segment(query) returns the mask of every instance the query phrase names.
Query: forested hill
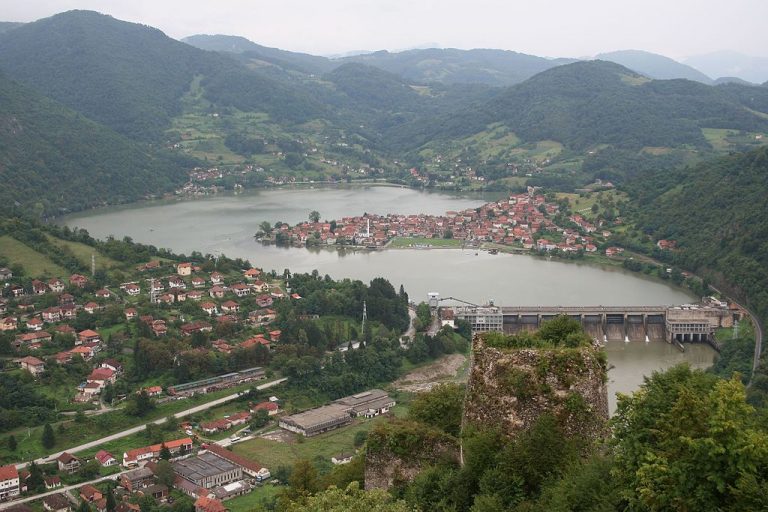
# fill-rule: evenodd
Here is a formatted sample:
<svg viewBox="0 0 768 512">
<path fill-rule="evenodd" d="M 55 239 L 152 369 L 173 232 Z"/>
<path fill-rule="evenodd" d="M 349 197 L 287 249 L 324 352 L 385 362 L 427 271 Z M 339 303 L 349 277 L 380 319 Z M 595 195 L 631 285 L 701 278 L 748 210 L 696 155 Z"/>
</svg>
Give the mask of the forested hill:
<svg viewBox="0 0 768 512">
<path fill-rule="evenodd" d="M 0 189 L 0 210 L 6 213 L 18 204 L 18 213 L 39 215 L 44 214 L 55 214 L 110 202 L 123 202 L 140 199 L 148 194 L 165 191 L 185 181 L 189 163 L 163 153 L 152 154 L 145 148 L 49 99 L 27 89 L 0 74 L 0 179 L 4 185 Z"/>
<path fill-rule="evenodd" d="M 469 50 L 432 48 L 394 52 L 382 51 L 343 58 L 341 62 L 356 62 L 373 66 L 398 75 L 407 80 L 418 83 L 477 83 L 494 86 L 507 86 L 521 82 L 545 70 L 573 61 L 573 59 L 550 59 L 511 51 L 492 49 L 477 49 Z"/>
<path fill-rule="evenodd" d="M 218 53 L 203 51 L 170 38 L 157 29 L 137 24 L 125 22 L 92 11 L 69 11 L 16 28 L 0 37 L 0 69 L 13 79 L 29 84 L 44 94 L 127 136 L 146 141 L 160 139 L 171 118 L 180 112 L 179 100 L 189 89 L 194 78 L 199 75 L 210 78 L 210 99 L 226 104 L 254 108 L 269 113 L 279 121 L 286 112 L 291 120 L 299 116 L 292 114 L 291 103 L 306 103 L 305 98 L 291 89 L 268 78 L 252 73 L 229 57 Z M 232 87 L 224 92 L 227 78 L 231 78 Z"/>
<path fill-rule="evenodd" d="M 622 50 L 597 55 L 596 59 L 617 63 L 653 79 L 674 79 L 678 78 L 691 80 L 711 85 L 714 81 L 703 73 L 692 67 L 661 55 L 638 50 Z"/>
<path fill-rule="evenodd" d="M 214 53 L 210 55 L 167 37 L 159 30 L 141 25 L 120 21 L 108 16 L 89 11 L 69 11 L 25 25 L 0 36 L 0 68 L 15 80 L 29 84 L 44 94 L 126 135 L 147 140 L 159 136 L 160 131 L 178 110 L 177 99 L 186 92 L 195 74 L 211 71 L 217 65 Z"/>
<path fill-rule="evenodd" d="M 622 148 L 638 149 L 649 146 L 710 148 L 701 131 L 705 127 L 765 131 L 768 127 L 764 98 L 768 98 L 768 89 L 729 84 L 727 88 L 713 87 L 686 80 L 651 80 L 615 63 L 600 61 L 586 61 L 561 66 L 545 71 L 522 83 L 509 88 L 485 104 L 437 122 L 424 123 L 399 132 L 400 144 L 422 144 L 436 137 L 446 138 L 470 135 L 481 132 L 491 123 L 503 123 L 524 140 L 533 141 L 550 139 L 560 142 L 573 149 L 582 149 L 601 144 L 610 144 Z"/>
<path fill-rule="evenodd" d="M 674 173 L 662 173 L 640 177 L 634 192 L 639 227 L 655 239 L 673 239 L 678 241 L 679 252 L 668 253 L 667 257 L 678 261 L 684 267 L 705 275 L 716 281 L 721 278 L 738 288 L 736 292 L 748 298 L 748 302 L 764 320 L 768 320 L 768 149 L 764 147 L 750 152 L 720 158 Z M 668 190 L 654 199 L 659 190 Z"/>
<path fill-rule="evenodd" d="M 260 45 L 240 36 L 218 35 L 201 35 L 188 36 L 182 39 L 183 42 L 204 50 L 237 54 L 241 55 L 247 59 L 254 61 L 260 61 L 286 69 L 293 69 L 309 73 L 322 74 L 330 71 L 341 64 L 325 57 L 283 50 Z"/>
<path fill-rule="evenodd" d="M 284 68 L 300 69 L 309 73 L 321 74 L 329 72 L 345 64 L 356 63 L 372 66 L 396 75 L 409 82 L 423 84 L 482 84 L 490 86 L 507 86 L 521 82 L 540 72 L 556 66 L 576 61 L 572 59 L 550 59 L 511 51 L 494 49 L 475 49 L 469 50 L 428 48 L 398 52 L 380 51 L 335 59 L 265 47 L 240 36 L 214 35 L 192 35 L 182 41 L 202 49 L 237 54 L 250 59 L 260 59 L 270 64 Z"/>
</svg>

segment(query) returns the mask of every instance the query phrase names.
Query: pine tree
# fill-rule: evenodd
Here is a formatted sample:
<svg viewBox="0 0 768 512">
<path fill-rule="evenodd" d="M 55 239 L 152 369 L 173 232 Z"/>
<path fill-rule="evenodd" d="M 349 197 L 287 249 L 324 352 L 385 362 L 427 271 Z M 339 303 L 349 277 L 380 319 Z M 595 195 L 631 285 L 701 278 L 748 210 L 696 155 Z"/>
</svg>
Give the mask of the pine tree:
<svg viewBox="0 0 768 512">
<path fill-rule="evenodd" d="M 172 456 L 171 452 L 170 451 L 167 446 L 163 443 L 159 455 L 160 459 L 166 460 L 170 460 Z"/>
<path fill-rule="evenodd" d="M 116 508 L 117 504 L 112 490 L 111 489 L 107 491 L 106 496 L 106 508 L 107 512 L 114 512 Z"/>
<path fill-rule="evenodd" d="M 8 449 L 13 452 L 17 449 L 17 442 L 14 436 L 12 434 L 8 439 L 7 441 Z"/>
<path fill-rule="evenodd" d="M 55 446 L 56 442 L 54 431 L 49 423 L 46 423 L 42 434 L 42 439 L 41 439 L 43 447 L 47 449 L 53 448 Z"/>
</svg>

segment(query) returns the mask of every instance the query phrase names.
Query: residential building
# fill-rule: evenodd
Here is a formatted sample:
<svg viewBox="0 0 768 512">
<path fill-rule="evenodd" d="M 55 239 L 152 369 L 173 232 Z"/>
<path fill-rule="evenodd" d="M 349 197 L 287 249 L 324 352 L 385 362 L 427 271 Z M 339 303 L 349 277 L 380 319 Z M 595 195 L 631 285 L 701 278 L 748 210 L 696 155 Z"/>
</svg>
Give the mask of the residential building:
<svg viewBox="0 0 768 512">
<path fill-rule="evenodd" d="M 196 500 L 194 504 L 195 508 L 195 512 L 227 512 L 227 509 L 224 505 L 220 500 L 214 498 L 210 498 L 206 496 L 201 496 Z"/>
<path fill-rule="evenodd" d="M 110 453 L 104 450 L 101 450 L 96 453 L 95 458 L 99 462 L 101 466 L 110 466 L 117 465 L 118 463 L 117 459 Z"/>
<path fill-rule="evenodd" d="M 142 467 L 123 473 L 120 477 L 120 485 L 130 492 L 134 492 L 139 489 L 146 487 L 154 483 L 154 473 L 148 468 Z"/>
<path fill-rule="evenodd" d="M 51 512 L 71 512 L 71 505 L 69 501 L 66 496 L 62 493 L 56 493 L 43 498 L 43 506 L 46 511 Z"/>
<path fill-rule="evenodd" d="M 191 438 L 188 437 L 136 449 L 130 450 L 124 453 L 123 458 L 123 466 L 128 467 L 138 465 L 142 466 L 147 462 L 159 456 L 163 446 L 167 448 L 172 455 L 178 455 L 182 453 L 189 453 L 192 449 L 193 443 Z"/>
<path fill-rule="evenodd" d="M 0 502 L 19 495 L 20 493 L 20 482 L 18 470 L 15 465 L 12 464 L 0 467 Z"/>
<path fill-rule="evenodd" d="M 81 465 L 81 460 L 77 457 L 71 454 L 64 452 L 56 458 L 57 464 L 59 470 L 70 474 L 74 473 L 80 469 Z"/>
<path fill-rule="evenodd" d="M 93 503 L 99 501 L 104 497 L 101 491 L 97 488 L 92 485 L 88 484 L 83 486 L 79 489 L 79 493 L 81 500 L 89 503 Z"/>
<path fill-rule="evenodd" d="M 28 356 L 20 359 L 20 365 L 22 369 L 29 371 L 32 375 L 36 377 L 45 371 L 45 365 L 44 361 L 32 356 Z"/>
</svg>

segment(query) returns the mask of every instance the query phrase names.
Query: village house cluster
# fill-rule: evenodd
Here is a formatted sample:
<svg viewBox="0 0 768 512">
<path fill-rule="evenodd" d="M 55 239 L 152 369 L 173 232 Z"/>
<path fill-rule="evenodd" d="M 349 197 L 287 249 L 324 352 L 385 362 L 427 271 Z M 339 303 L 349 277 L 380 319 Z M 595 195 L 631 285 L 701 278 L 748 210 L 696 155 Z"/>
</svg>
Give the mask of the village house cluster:
<svg viewBox="0 0 768 512">
<path fill-rule="evenodd" d="M 459 211 L 449 211 L 440 216 L 432 215 L 367 214 L 354 217 L 345 217 L 334 222 L 306 222 L 293 226 L 283 225 L 274 233 L 264 237 L 264 241 L 276 241 L 279 237 L 297 246 L 316 244 L 325 245 L 353 245 L 377 248 L 386 246 L 395 237 L 432 239 L 449 238 L 475 244 L 487 242 L 530 250 L 547 251 L 559 250 L 563 252 L 598 252 L 596 236 L 605 237 L 610 235 L 578 214 L 571 215 L 564 225 L 557 225 L 553 219 L 559 211 L 559 205 L 547 201 L 543 195 L 538 194 L 532 189 L 527 193 L 516 194 L 500 201 L 487 203 L 478 208 Z"/>
<path fill-rule="evenodd" d="M 91 372 L 76 388 L 73 400 L 77 402 L 96 401 L 106 386 L 113 383 L 124 374 L 124 366 L 118 359 L 99 356 L 105 348 L 105 341 L 99 328 L 78 330 L 73 327 L 79 315 L 96 315 L 110 308 L 120 308 L 125 322 L 136 320 L 146 326 L 151 335 L 158 338 L 173 335 L 187 338 L 197 333 L 211 333 L 217 324 L 226 323 L 240 324 L 248 328 L 236 339 L 216 339 L 211 341 L 210 350 L 228 354 L 237 349 L 251 349 L 257 346 L 267 349 L 280 340 L 281 331 L 267 327 L 276 317 L 272 301 L 286 297 L 279 285 L 267 283 L 259 269 L 251 268 L 243 272 L 239 280 L 216 271 L 206 272 L 189 262 L 178 263 L 170 275 L 156 276 L 170 266 L 153 261 L 138 267 L 137 272 L 152 274 L 145 278 L 123 283 L 113 289 L 107 288 L 92 290 L 89 277 L 75 273 L 65 280 L 55 278 L 45 281 L 34 279 L 25 286 L 20 282 L 13 282 L 6 286 L 5 297 L 0 297 L 0 331 L 15 333 L 12 345 L 21 356 L 15 362 L 37 378 L 46 371 L 46 366 L 52 364 L 65 365 L 78 358 L 86 362 L 94 361 Z M 171 305 L 192 301 L 200 306 L 200 313 L 194 318 L 185 320 L 166 313 L 159 307 L 152 307 L 152 314 L 140 315 L 138 302 L 143 297 L 156 306 Z M 263 378 L 263 371 L 260 376 L 240 377 L 233 381 L 221 382 L 219 388 L 244 382 L 252 378 Z M 13 280 L 13 272 L 1 268 L 3 280 Z M 52 302 L 56 305 L 40 308 L 37 304 Z M 58 353 L 50 353 L 54 347 L 59 347 Z M 292 299 L 301 299 L 296 293 Z M 72 348 L 60 349 L 68 344 Z"/>
</svg>

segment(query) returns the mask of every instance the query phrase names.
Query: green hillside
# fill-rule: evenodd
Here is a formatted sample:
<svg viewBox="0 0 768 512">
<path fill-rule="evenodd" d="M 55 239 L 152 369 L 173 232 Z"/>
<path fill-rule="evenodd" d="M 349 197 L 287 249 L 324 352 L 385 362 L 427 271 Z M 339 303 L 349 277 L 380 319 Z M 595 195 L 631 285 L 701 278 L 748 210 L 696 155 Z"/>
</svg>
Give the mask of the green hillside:
<svg viewBox="0 0 768 512">
<path fill-rule="evenodd" d="M 157 151 L 151 151 L 138 143 L 130 141 L 115 132 L 84 117 L 0 75 L 0 174 L 4 183 L 13 185 L 0 187 L 0 203 L 5 210 L 17 205 L 19 211 L 37 216 L 43 214 L 55 214 L 103 204 L 132 201 L 168 190 L 184 182 L 189 162 Z"/>
<path fill-rule="evenodd" d="M 208 77 L 206 93 L 216 102 L 266 112 L 278 119 L 292 121 L 305 118 L 309 109 L 313 115 L 317 109 L 308 107 L 309 99 L 283 84 L 251 72 L 231 58 L 217 53 L 203 51 L 165 36 L 161 31 L 147 26 L 125 22 L 90 11 L 70 11 L 13 29 L 13 34 L 0 35 L 0 66 L 10 77 L 33 86 L 41 92 L 97 121 L 133 138 L 149 141 L 161 139 L 163 131 L 180 111 L 179 101 L 197 75 Z"/>
<path fill-rule="evenodd" d="M 583 148 L 602 143 L 629 148 L 641 148 L 647 146 L 690 146 L 705 148 L 707 144 L 701 132 L 702 127 L 760 130 L 768 129 L 768 119 L 749 111 L 731 96 L 726 96 L 717 89 L 686 80 L 650 80 L 616 64 L 598 61 L 591 61 L 562 66 L 538 75 L 501 95 L 486 106 L 485 115 L 492 121 L 503 121 L 526 140 L 554 139 L 572 148 Z"/>
<path fill-rule="evenodd" d="M 715 283 L 730 282 L 738 295 L 747 298 L 749 303 L 763 319 L 768 319 L 768 210 L 765 205 L 768 194 L 768 148 L 764 147 L 746 153 L 731 155 L 676 172 L 659 173 L 642 177 L 633 183 L 636 215 L 639 227 L 654 239 L 675 239 L 681 251 L 662 253 L 661 256 L 708 277 Z"/>
<path fill-rule="evenodd" d="M 201 35 L 188 36 L 181 41 L 204 50 L 231 53 L 241 56 L 243 61 L 275 66 L 289 70 L 294 70 L 309 73 L 322 74 L 330 71 L 341 64 L 324 57 L 297 52 L 293 52 L 259 45 L 241 36 L 217 35 Z"/>
</svg>

